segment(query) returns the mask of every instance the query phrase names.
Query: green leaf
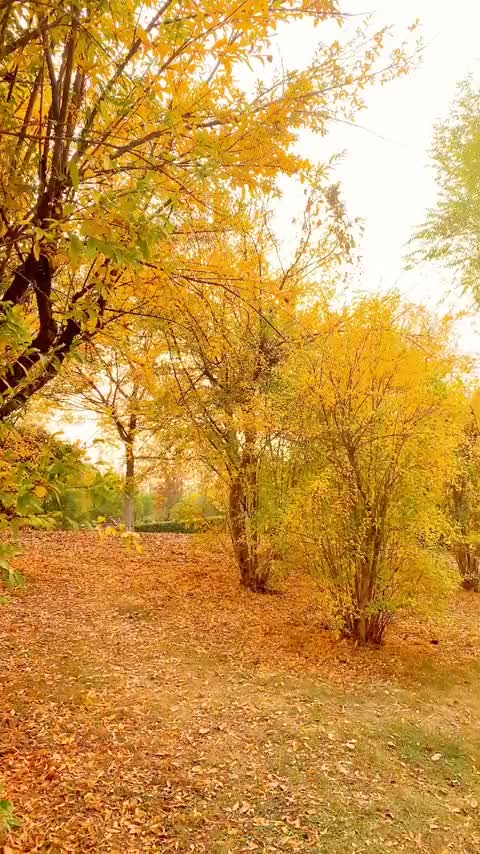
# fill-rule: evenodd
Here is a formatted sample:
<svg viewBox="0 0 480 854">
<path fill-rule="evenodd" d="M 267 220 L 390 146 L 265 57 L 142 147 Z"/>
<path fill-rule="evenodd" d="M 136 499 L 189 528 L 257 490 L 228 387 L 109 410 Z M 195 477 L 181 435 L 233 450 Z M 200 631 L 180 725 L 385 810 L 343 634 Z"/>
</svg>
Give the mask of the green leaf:
<svg viewBox="0 0 480 854">
<path fill-rule="evenodd" d="M 89 259 L 94 259 L 97 255 L 99 250 L 99 246 L 97 241 L 93 237 L 88 237 L 86 242 L 85 249 L 85 253 Z"/>
<path fill-rule="evenodd" d="M 70 253 L 74 261 L 80 258 L 83 252 L 84 246 L 80 238 L 75 234 L 70 234 Z"/>
<path fill-rule="evenodd" d="M 32 492 L 18 496 L 16 506 L 17 512 L 23 516 L 40 513 L 43 510 L 41 505 Z"/>
<path fill-rule="evenodd" d="M 138 245 L 143 255 L 147 260 L 151 257 L 151 253 L 149 245 L 147 241 L 143 238 L 139 237 L 138 240 Z"/>
<path fill-rule="evenodd" d="M 69 165 L 69 169 L 71 181 L 74 188 L 76 190 L 78 189 L 80 181 L 80 176 L 77 164 L 73 159 Z"/>
</svg>

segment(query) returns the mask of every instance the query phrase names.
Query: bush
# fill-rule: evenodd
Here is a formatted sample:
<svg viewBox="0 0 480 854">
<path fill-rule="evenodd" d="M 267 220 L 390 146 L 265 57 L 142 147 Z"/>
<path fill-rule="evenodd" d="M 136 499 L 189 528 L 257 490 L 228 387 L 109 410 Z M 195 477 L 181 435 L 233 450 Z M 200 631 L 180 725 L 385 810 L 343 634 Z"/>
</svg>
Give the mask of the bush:
<svg viewBox="0 0 480 854">
<path fill-rule="evenodd" d="M 434 609 L 456 582 L 448 554 L 442 546 L 451 534 L 451 523 L 442 509 L 446 486 L 457 470 L 456 450 L 461 438 L 467 410 L 461 384 L 454 379 L 460 364 L 448 348 L 448 329 L 436 329 L 429 316 L 389 300 L 366 300 L 340 314 L 330 326 L 328 346 L 311 353 L 309 373 L 292 375 L 298 396 L 288 407 L 300 450 L 295 484 L 289 499 L 283 531 L 283 552 L 318 577 L 332 615 L 343 633 L 360 643 L 381 641 L 389 623 L 401 608 Z"/>
<path fill-rule="evenodd" d="M 215 516 L 204 520 L 188 521 L 164 521 L 141 524 L 135 526 L 135 531 L 141 533 L 177 533 L 192 534 L 207 530 L 211 527 L 220 527 L 224 524 L 225 520 L 223 516 Z"/>
</svg>

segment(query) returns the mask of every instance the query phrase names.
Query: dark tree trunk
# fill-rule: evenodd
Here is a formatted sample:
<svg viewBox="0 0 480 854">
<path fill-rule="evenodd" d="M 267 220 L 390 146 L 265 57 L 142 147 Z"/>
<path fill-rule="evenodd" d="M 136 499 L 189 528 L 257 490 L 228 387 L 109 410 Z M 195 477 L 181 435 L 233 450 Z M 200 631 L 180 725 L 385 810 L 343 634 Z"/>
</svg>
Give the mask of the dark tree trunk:
<svg viewBox="0 0 480 854">
<path fill-rule="evenodd" d="M 58 327 L 53 315 L 51 297 L 53 273 L 49 257 L 43 252 L 37 260 L 31 252 L 25 262 L 18 267 L 11 284 L 0 301 L 0 312 L 10 305 L 22 305 L 30 288 L 35 294 L 39 324 L 38 331 L 29 348 L 12 363 L 0 379 L 0 420 L 7 418 L 26 404 L 32 395 L 43 388 L 58 372 L 66 357 L 79 339 L 86 340 L 96 333 L 83 331 L 78 321 L 68 316 L 63 326 Z M 94 287 L 94 282 L 85 286 L 72 297 L 69 309 L 73 312 L 76 306 Z M 105 306 L 105 298 L 100 294 L 96 300 L 99 312 L 97 326 L 100 327 Z"/>
<path fill-rule="evenodd" d="M 124 507 L 123 520 L 125 525 L 128 530 L 133 531 L 135 527 L 135 461 L 133 443 L 130 442 L 125 445 L 125 478 Z"/>
<path fill-rule="evenodd" d="M 7 230 L 2 242 L 2 285 L 8 275 L 12 277 L 0 300 L 0 316 L 9 306 L 20 306 L 28 300 L 27 314 L 32 318 L 36 308 L 35 326 L 37 331 L 32 344 L 11 361 L 0 377 L 0 419 L 4 419 L 24 406 L 28 399 L 54 377 L 78 337 L 89 338 L 91 333 L 83 333 L 75 317 L 79 302 L 96 285 L 86 283 L 71 297 L 58 325 L 53 314 L 55 303 L 64 305 L 64 298 L 60 292 L 55 298 L 53 257 L 56 252 L 67 199 L 70 203 L 75 195 L 71 172 L 72 159 L 70 153 L 80 108 L 86 92 L 86 74 L 80 62 L 77 50 L 81 12 L 80 4 L 73 4 L 69 14 L 67 30 L 55 37 L 54 61 L 50 52 L 47 15 L 26 35 L 27 41 L 40 39 L 44 49 L 35 78 L 29 87 L 23 125 L 19 132 L 12 159 L 13 175 L 18 172 L 31 155 L 29 134 L 37 106 L 40 114 L 38 132 L 38 182 L 31 187 L 36 196 L 27 207 L 31 210 L 19 219 L 19 212 L 11 210 L 11 223 L 3 216 Z M 22 50 L 22 37 L 10 44 L 14 54 Z M 23 260 L 7 272 L 7 265 L 17 254 Z M 15 70 L 8 98 L 12 91 L 19 65 L 12 59 Z M 101 311 L 105 300 L 99 291 L 96 301 Z M 2 25 L 7 28 L 9 16 L 7 12 Z M 50 101 L 49 109 L 41 108 Z"/>
<path fill-rule="evenodd" d="M 240 584 L 253 592 L 267 592 L 270 567 L 268 561 L 261 559 L 259 553 L 259 537 L 257 529 L 258 497 L 258 487 L 257 461 L 254 449 L 254 437 L 247 435 L 238 470 L 231 483 L 229 497 L 229 524 L 232 543 L 240 574 Z"/>
</svg>

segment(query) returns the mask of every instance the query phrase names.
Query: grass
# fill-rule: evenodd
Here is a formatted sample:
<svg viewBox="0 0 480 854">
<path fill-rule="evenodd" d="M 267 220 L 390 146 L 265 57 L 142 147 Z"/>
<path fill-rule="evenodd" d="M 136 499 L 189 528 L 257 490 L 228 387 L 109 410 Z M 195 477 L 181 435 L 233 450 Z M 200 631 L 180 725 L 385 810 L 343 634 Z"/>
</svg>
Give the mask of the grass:
<svg viewBox="0 0 480 854">
<path fill-rule="evenodd" d="M 459 592 L 447 620 L 434 625 L 405 620 L 396 627 L 381 650 L 354 650 L 321 628 L 325 621 L 309 579 L 287 578 L 283 596 L 261 598 L 240 591 L 227 557 L 203 539 L 174 535 L 148 535 L 143 556 L 124 553 L 116 541 L 99 542 L 93 534 L 32 535 L 22 560 L 28 588 L 0 611 L 0 639 L 7 664 L 3 676 L 0 757 L 5 790 L 23 824 L 2 840 L 12 852 L 94 852 L 120 854 L 175 852 L 303 851 L 318 854 L 382 854 L 389 851 L 434 854 L 477 854 L 480 850 L 480 737 L 476 725 L 479 715 L 480 597 Z"/>
<path fill-rule="evenodd" d="M 466 751 L 467 746 L 464 741 L 441 735 L 418 725 L 408 723 L 391 727 L 394 740 L 398 745 L 399 753 L 402 759 L 428 773 L 441 772 L 445 771 L 447 775 L 471 777 L 473 761 L 470 755 Z M 476 754 L 476 758 L 480 760 L 480 754 L 476 745 L 470 745 L 470 749 Z M 437 763 L 430 768 L 432 762 Z"/>
</svg>

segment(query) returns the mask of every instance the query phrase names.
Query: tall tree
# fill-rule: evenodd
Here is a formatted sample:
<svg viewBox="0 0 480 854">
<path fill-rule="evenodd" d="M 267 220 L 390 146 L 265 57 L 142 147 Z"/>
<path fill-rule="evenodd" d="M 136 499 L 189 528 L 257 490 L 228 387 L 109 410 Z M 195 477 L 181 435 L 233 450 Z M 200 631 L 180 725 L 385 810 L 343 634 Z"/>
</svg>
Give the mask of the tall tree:
<svg viewBox="0 0 480 854">
<path fill-rule="evenodd" d="M 268 211 L 255 206 L 242 229 L 222 242 L 213 238 L 203 241 L 202 252 L 203 268 L 198 270 L 196 291 L 188 295 L 188 303 L 179 296 L 173 306 L 178 323 L 168 324 L 166 334 L 171 354 L 172 371 L 178 387 L 179 403 L 196 432 L 200 457 L 223 480 L 227 494 L 229 527 L 242 585 L 252 590 L 263 592 L 268 589 L 272 557 L 262 495 L 262 471 L 274 426 L 270 425 L 269 400 L 274 391 L 278 369 L 292 348 L 311 333 L 300 321 L 297 309 L 306 298 L 316 298 L 319 270 L 327 279 L 329 269 L 347 256 L 351 246 L 348 225 L 337 191 L 323 191 L 320 186 L 309 198 L 295 248 L 288 263 L 282 262 L 282 254 L 276 240 Z M 222 282 L 224 287 L 210 287 Z"/>
<path fill-rule="evenodd" d="M 448 118 L 436 127 L 433 143 L 432 156 L 438 188 L 438 198 L 434 207 L 429 210 L 425 222 L 416 235 L 412 257 L 413 263 L 419 258 L 441 262 L 451 268 L 456 274 L 462 286 L 480 302 L 480 209 L 479 201 L 480 189 L 480 91 L 468 80 L 459 86 L 457 96 L 450 110 Z"/>
<path fill-rule="evenodd" d="M 172 245 L 178 232 L 211 229 L 213 215 L 223 230 L 230 228 L 231 197 L 272 189 L 280 172 L 308 178 L 311 164 L 294 152 L 294 144 L 302 127 L 324 134 L 331 119 L 348 116 L 361 105 L 365 84 L 381 76 L 380 57 L 384 57 L 384 31 L 343 51 L 337 41 L 324 42 L 307 69 L 286 71 L 240 85 L 241 69 L 271 59 L 271 41 L 278 26 L 309 18 L 315 23 L 342 19 L 333 0 L 284 0 L 272 3 L 249 0 L 220 2 L 210 0 L 201 7 L 190 0 L 158 0 L 146 5 L 139 1 L 74 0 L 62 8 L 51 2 L 8 0 L 0 9 L 0 255 L 2 337 L 7 343 L 0 364 L 0 418 L 17 410 L 54 375 L 77 340 L 91 340 L 99 328 L 126 312 L 143 312 L 162 293 L 167 303 L 172 283 Z M 396 48 L 384 64 L 384 78 L 406 69 L 403 50 Z M 186 269 L 183 282 L 191 282 Z"/>
</svg>

